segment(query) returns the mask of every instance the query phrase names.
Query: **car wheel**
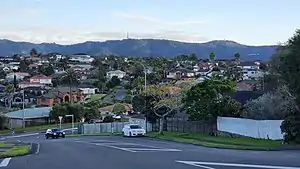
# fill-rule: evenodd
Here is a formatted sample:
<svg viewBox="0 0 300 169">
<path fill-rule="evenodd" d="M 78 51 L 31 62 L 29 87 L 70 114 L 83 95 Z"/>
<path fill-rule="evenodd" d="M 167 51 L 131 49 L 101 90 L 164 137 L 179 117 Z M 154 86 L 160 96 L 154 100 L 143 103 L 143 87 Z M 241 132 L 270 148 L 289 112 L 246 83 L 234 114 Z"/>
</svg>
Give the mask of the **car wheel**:
<svg viewBox="0 0 300 169">
<path fill-rule="evenodd" d="M 46 139 L 49 139 L 49 136 L 46 136 Z"/>
<path fill-rule="evenodd" d="M 133 136 L 132 135 L 131 131 L 130 133 L 129 131 L 129 137 Z"/>
</svg>

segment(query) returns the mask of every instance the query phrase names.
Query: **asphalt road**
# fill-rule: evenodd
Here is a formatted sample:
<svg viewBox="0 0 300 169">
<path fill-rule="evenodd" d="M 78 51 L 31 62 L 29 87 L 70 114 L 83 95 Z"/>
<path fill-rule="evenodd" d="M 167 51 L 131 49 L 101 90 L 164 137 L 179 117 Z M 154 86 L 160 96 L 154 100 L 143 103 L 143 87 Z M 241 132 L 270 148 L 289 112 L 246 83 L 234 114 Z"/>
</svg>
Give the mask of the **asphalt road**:
<svg viewBox="0 0 300 169">
<path fill-rule="evenodd" d="M 55 168 L 66 169 L 94 169 L 98 168 L 105 169 L 195 169 L 199 168 L 212 169 L 268 168 L 273 169 L 300 169 L 300 151 L 274 151 L 270 152 L 244 151 L 231 150 L 207 148 L 191 145 L 144 138 L 127 138 L 116 136 L 109 136 L 73 137 L 62 139 L 47 140 L 41 135 L 33 135 L 33 136 L 14 138 L 9 139 L 40 143 L 39 153 L 21 157 L 12 158 L 5 169 L 51 169 Z"/>
</svg>

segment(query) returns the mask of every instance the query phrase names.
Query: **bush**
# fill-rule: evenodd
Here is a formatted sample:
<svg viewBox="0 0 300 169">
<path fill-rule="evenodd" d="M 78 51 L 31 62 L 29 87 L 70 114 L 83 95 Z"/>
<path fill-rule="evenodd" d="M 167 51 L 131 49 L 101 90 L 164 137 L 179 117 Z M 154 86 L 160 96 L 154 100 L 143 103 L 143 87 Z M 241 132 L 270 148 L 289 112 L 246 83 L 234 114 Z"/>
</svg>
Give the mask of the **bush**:
<svg viewBox="0 0 300 169">
<path fill-rule="evenodd" d="M 295 102 L 290 98 L 279 92 L 273 92 L 271 93 L 267 93 L 263 95 L 256 99 L 248 101 L 245 105 L 244 110 L 242 113 L 242 117 L 251 119 L 260 120 L 281 120 L 283 119 L 292 112 L 294 111 L 295 106 Z"/>
<path fill-rule="evenodd" d="M 281 130 L 285 135 L 284 134 L 284 139 L 285 143 L 289 143 L 291 142 L 299 144 L 300 142 L 300 115 L 291 115 L 284 120 L 281 125 Z"/>
</svg>

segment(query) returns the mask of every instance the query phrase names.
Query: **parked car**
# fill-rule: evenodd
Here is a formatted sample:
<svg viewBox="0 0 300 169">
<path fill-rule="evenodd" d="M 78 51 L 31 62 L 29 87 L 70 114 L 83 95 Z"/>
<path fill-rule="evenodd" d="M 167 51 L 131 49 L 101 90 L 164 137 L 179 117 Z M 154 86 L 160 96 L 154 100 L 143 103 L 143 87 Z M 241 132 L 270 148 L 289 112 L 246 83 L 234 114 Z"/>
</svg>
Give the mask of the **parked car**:
<svg viewBox="0 0 300 169">
<path fill-rule="evenodd" d="M 143 129 L 140 125 L 136 124 L 128 124 L 130 125 L 125 125 L 122 130 L 123 134 L 123 136 L 129 136 L 127 137 L 138 136 L 145 136 L 146 132 L 145 129 Z"/>
<path fill-rule="evenodd" d="M 51 136 L 52 139 L 61 137 L 64 138 L 65 138 L 65 132 L 64 132 L 59 129 L 47 129 L 46 133 L 45 134 L 46 139 L 49 139 Z"/>
</svg>

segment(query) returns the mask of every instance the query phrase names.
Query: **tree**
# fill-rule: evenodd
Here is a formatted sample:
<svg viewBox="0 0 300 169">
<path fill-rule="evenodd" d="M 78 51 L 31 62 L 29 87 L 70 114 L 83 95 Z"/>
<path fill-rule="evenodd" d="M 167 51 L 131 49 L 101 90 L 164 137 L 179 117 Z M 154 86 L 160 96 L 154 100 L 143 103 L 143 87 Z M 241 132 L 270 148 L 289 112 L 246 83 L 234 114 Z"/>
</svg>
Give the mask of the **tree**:
<svg viewBox="0 0 300 169">
<path fill-rule="evenodd" d="M 2 131 L 5 127 L 7 123 L 6 119 L 7 119 L 5 115 L 2 113 L 0 113 L 0 128 Z"/>
<path fill-rule="evenodd" d="M 134 79 L 132 83 L 132 87 L 136 90 L 140 92 L 138 93 L 142 93 L 142 91 L 144 88 L 145 83 L 145 79 L 142 77 L 138 77 Z"/>
<path fill-rule="evenodd" d="M 46 65 L 48 66 L 44 65 L 42 65 L 38 67 L 38 69 L 39 73 L 40 73 L 46 76 L 49 76 L 55 73 L 54 69 L 52 65 Z"/>
<path fill-rule="evenodd" d="M 190 120 L 194 121 L 203 120 L 215 120 L 219 116 L 238 116 L 239 113 L 236 107 L 237 107 L 238 103 L 230 98 L 226 94 L 233 91 L 235 84 L 234 82 L 227 80 L 218 80 L 206 79 L 205 81 L 194 86 L 188 91 L 187 91 L 186 95 L 183 100 L 184 106 L 190 116 Z M 233 112 L 231 111 L 236 110 Z"/>
<path fill-rule="evenodd" d="M 242 114 L 242 117 L 250 119 L 261 120 L 281 120 L 285 118 L 295 107 L 295 101 L 290 98 L 285 96 L 284 94 L 278 91 L 276 92 L 267 93 L 263 95 L 256 99 L 248 101 L 247 102 L 244 107 L 245 107 Z"/>
<path fill-rule="evenodd" d="M 70 103 L 73 104 L 72 86 L 77 86 L 80 82 L 79 78 L 80 78 L 77 72 L 76 73 L 73 69 L 69 69 L 65 72 L 67 73 L 62 77 L 62 83 L 67 84 L 69 85 L 70 93 Z"/>
<path fill-rule="evenodd" d="M 28 68 L 29 62 L 28 62 L 25 60 L 21 60 L 19 65 L 20 67 L 20 71 L 23 72 L 27 70 Z"/>
<path fill-rule="evenodd" d="M 239 53 L 235 53 L 234 56 L 235 61 L 240 61 L 240 54 Z"/>
<path fill-rule="evenodd" d="M 215 55 L 212 51 L 209 55 L 209 58 L 212 63 L 215 59 Z"/>
<path fill-rule="evenodd" d="M 113 88 L 120 85 L 121 83 L 120 79 L 116 76 L 113 76 L 107 84 L 108 89 L 109 88 Z"/>
<path fill-rule="evenodd" d="M 120 114 L 124 113 L 125 111 L 126 113 L 126 109 L 124 105 L 120 103 L 116 103 L 113 108 L 113 113 Z"/>
<path fill-rule="evenodd" d="M 172 87 L 168 86 L 152 86 L 148 89 L 147 93 L 152 95 L 155 99 L 153 103 L 154 105 L 153 109 L 156 116 L 159 117 L 159 134 L 163 134 L 163 129 L 165 117 L 172 113 L 176 113 L 182 106 L 181 101 L 181 96 L 180 92 L 176 92 L 172 91 Z"/>
<path fill-rule="evenodd" d="M 295 34 L 288 40 L 286 44 L 278 48 L 277 52 L 275 54 L 272 58 L 271 63 L 271 72 L 272 72 L 279 77 L 279 83 L 282 83 L 285 88 L 286 86 L 286 92 L 289 97 L 295 101 L 295 111 L 290 113 L 285 119 L 281 127 L 282 131 L 285 132 L 285 141 L 293 141 L 300 140 L 300 127 L 299 122 L 296 121 L 300 119 L 300 113 L 299 109 L 300 103 L 300 77 L 299 75 L 300 71 L 299 67 L 300 63 L 300 30 L 297 30 Z"/>
<path fill-rule="evenodd" d="M 100 105 L 98 101 L 90 101 L 92 102 L 88 102 L 84 103 L 83 107 L 84 111 L 84 115 L 81 117 L 81 121 L 85 122 L 83 121 L 87 120 L 96 119 L 100 117 L 101 117 L 99 109 L 100 107 Z"/>
<path fill-rule="evenodd" d="M 124 98 L 124 102 L 130 104 L 131 104 L 133 98 L 132 95 L 128 94 L 126 94 Z"/>
<path fill-rule="evenodd" d="M 8 104 L 10 109 L 12 106 L 12 101 L 14 93 L 14 85 L 13 84 L 9 84 L 5 86 L 5 90 L 4 90 L 6 95 L 8 99 Z"/>
<path fill-rule="evenodd" d="M 33 47 L 30 51 L 30 56 L 33 57 L 37 57 L 38 55 L 37 50 L 34 48 Z"/>
</svg>

